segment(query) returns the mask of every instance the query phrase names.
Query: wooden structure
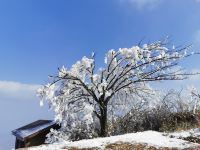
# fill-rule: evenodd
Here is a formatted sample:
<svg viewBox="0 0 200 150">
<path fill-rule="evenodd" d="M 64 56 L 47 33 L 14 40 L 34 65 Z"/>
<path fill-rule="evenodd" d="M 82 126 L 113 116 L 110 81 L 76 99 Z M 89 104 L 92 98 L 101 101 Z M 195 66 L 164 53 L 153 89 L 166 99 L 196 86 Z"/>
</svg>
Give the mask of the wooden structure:
<svg viewBox="0 0 200 150">
<path fill-rule="evenodd" d="M 37 146 L 45 143 L 46 136 L 50 131 L 51 128 L 55 129 L 59 129 L 61 127 L 53 121 L 49 120 L 39 120 L 32 123 L 17 129 L 12 131 L 12 134 L 16 136 L 16 141 L 15 146 L 16 150 L 18 148 L 24 148 L 32 146 Z"/>
</svg>

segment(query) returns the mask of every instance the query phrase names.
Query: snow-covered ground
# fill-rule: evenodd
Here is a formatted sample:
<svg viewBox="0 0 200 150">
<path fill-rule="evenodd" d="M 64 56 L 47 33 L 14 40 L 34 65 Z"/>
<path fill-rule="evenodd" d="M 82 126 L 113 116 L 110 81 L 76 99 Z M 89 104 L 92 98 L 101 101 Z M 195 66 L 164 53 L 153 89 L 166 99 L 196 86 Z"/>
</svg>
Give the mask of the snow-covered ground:
<svg viewBox="0 0 200 150">
<path fill-rule="evenodd" d="M 200 137 L 200 128 L 197 128 L 193 129 L 186 131 L 175 132 L 168 135 L 171 135 L 177 138 L 185 138 L 190 136 L 195 137 Z"/>
<path fill-rule="evenodd" d="M 139 143 L 144 144 L 148 144 L 149 146 L 153 146 L 157 148 L 163 147 L 174 148 L 183 149 L 191 147 L 200 146 L 199 144 L 189 142 L 178 138 L 181 135 L 186 137 L 192 134 L 189 133 L 191 132 L 195 132 L 193 133 L 199 134 L 199 129 L 195 129 L 195 130 L 191 131 L 193 130 L 183 132 L 168 134 L 163 133 L 154 131 L 149 131 L 134 133 L 127 134 L 103 138 L 99 138 L 86 140 L 82 140 L 74 142 L 66 142 L 48 145 L 44 145 L 36 147 L 29 148 L 29 150 L 57 150 L 62 149 L 67 147 L 86 148 L 90 148 L 95 147 L 100 149 L 104 149 L 106 145 L 119 142 L 135 144 Z M 169 136 L 173 134 L 174 135 L 173 139 L 171 136 Z"/>
</svg>

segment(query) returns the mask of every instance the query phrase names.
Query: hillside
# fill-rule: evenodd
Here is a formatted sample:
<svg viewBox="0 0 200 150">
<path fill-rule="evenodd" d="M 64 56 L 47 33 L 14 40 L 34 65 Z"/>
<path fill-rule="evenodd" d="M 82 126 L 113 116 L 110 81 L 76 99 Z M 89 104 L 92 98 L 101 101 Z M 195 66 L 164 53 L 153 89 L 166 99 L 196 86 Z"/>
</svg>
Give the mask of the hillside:
<svg viewBox="0 0 200 150">
<path fill-rule="evenodd" d="M 149 131 L 134 133 L 126 134 L 122 135 L 103 138 L 92 139 L 86 140 L 82 140 L 74 142 L 66 142 L 54 144 L 46 145 L 24 149 L 20 149 L 23 150 L 76 150 L 128 150 L 177 150 L 181 149 L 186 150 L 200 150 L 200 141 L 198 138 L 200 135 L 200 129 L 195 129 L 187 131 L 172 133 L 168 134 L 154 131 Z"/>
</svg>

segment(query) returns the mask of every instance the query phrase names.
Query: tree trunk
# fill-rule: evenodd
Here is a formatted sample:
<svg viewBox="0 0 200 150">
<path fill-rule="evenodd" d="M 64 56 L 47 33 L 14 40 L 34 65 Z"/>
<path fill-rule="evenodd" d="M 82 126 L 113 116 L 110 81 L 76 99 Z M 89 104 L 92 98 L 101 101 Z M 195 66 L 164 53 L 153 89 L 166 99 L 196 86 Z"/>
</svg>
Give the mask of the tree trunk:
<svg viewBox="0 0 200 150">
<path fill-rule="evenodd" d="M 106 137 L 108 133 L 106 132 L 108 132 L 107 129 L 107 107 L 105 106 L 102 110 L 101 108 L 101 112 L 100 125 L 101 126 L 100 135 L 102 137 Z"/>
</svg>

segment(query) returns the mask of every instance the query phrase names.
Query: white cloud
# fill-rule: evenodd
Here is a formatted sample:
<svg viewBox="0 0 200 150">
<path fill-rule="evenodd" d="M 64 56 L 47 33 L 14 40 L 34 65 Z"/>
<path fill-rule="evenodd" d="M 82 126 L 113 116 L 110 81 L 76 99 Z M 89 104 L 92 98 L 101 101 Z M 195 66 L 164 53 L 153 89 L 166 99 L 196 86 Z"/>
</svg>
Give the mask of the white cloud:
<svg viewBox="0 0 200 150">
<path fill-rule="evenodd" d="M 162 2 L 166 1 L 168 0 L 117 0 L 122 4 L 128 4 L 134 7 L 135 7 L 140 10 L 152 10 L 158 7 Z M 193 2 L 198 3 L 200 3 L 200 0 L 193 0 Z"/>
<path fill-rule="evenodd" d="M 43 106 L 45 107 L 40 107 L 39 104 L 39 99 L 36 95 L 36 91 L 40 86 L 41 85 L 31 84 L 24 84 L 19 82 L 7 81 L 0 81 L 0 116 L 2 124 L 1 123 L 0 134 L 0 149 L 11 149 L 14 147 L 14 143 L 15 141 L 14 136 L 11 135 L 11 131 L 39 119 L 53 119 L 53 112 L 49 111 L 48 109 L 48 105 Z"/>
<path fill-rule="evenodd" d="M 122 3 L 128 3 L 135 7 L 136 7 L 141 10 L 146 9 L 150 9 L 151 10 L 157 7 L 163 0 L 118 0 Z"/>
<path fill-rule="evenodd" d="M 17 82 L 7 81 L 0 81 L 0 100 L 8 100 L 12 99 L 23 100 L 30 100 L 30 99 L 32 100 L 37 98 L 36 95 L 36 91 L 40 86 L 41 85 L 25 84 Z"/>
</svg>

